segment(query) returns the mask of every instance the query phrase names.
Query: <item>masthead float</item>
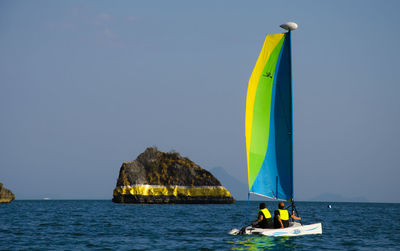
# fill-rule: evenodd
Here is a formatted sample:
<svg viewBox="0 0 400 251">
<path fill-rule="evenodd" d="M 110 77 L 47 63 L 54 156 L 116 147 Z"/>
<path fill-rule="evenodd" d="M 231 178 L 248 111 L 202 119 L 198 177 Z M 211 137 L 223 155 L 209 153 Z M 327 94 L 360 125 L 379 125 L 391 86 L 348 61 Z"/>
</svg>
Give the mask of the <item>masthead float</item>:
<svg viewBox="0 0 400 251">
<path fill-rule="evenodd" d="M 281 24 L 280 27 L 286 30 L 293 31 L 291 30 L 295 30 L 299 27 L 298 26 L 296 23 L 292 22 L 286 22 L 288 23 Z"/>
<path fill-rule="evenodd" d="M 293 170 L 293 145 L 292 78 L 291 39 L 291 31 L 296 30 L 299 26 L 293 22 L 288 22 L 279 26 L 289 32 L 267 35 L 253 71 L 249 80 L 246 102 L 245 129 L 249 194 L 257 194 L 271 199 L 288 201 L 292 203 L 292 210 L 296 210 L 294 203 Z M 322 233 L 321 223 L 306 225 L 292 222 L 288 228 L 280 229 L 266 229 L 246 227 L 244 233 L 249 234 L 259 234 L 271 236 L 291 236 Z M 240 230 L 232 229 L 230 234 L 238 234 Z"/>
</svg>

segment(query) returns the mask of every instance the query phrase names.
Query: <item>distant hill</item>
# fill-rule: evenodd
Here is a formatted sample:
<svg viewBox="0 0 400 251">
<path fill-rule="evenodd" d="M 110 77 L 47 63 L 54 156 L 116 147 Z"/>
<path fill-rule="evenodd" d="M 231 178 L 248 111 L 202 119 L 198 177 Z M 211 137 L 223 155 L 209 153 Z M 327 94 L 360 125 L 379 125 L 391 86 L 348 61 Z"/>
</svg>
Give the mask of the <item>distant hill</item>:
<svg viewBox="0 0 400 251">
<path fill-rule="evenodd" d="M 233 197 L 237 200 L 247 200 L 248 193 L 247 195 L 248 188 L 246 184 L 240 181 L 236 178 L 230 175 L 224 168 L 220 167 L 216 167 L 209 170 L 222 184 L 226 188 L 230 191 Z M 332 202 L 370 202 L 364 197 L 359 196 L 357 197 L 346 197 L 339 194 L 331 193 L 323 193 L 319 195 L 310 199 L 299 199 L 302 200 L 309 201 Z M 251 196 L 251 200 L 268 200 L 266 198 L 252 194 Z"/>
<path fill-rule="evenodd" d="M 323 201 L 330 202 L 370 202 L 364 197 L 359 196 L 357 197 L 346 197 L 338 194 L 330 193 L 324 193 L 312 198 L 310 201 L 318 201 L 325 202 Z"/>
<path fill-rule="evenodd" d="M 208 171 L 210 171 L 220 182 L 221 182 L 224 187 L 228 189 L 233 197 L 237 200 L 247 200 L 247 193 L 248 187 L 247 189 L 247 184 L 243 183 L 236 178 L 230 175 L 224 168 L 220 167 L 216 167 Z"/>
</svg>

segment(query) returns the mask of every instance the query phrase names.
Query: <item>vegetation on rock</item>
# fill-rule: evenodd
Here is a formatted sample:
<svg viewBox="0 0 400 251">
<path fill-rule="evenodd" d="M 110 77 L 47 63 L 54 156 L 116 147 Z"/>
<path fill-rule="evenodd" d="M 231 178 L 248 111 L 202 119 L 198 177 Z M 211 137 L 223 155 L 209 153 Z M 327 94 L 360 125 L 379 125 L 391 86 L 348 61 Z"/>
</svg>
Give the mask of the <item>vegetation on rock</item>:
<svg viewBox="0 0 400 251">
<path fill-rule="evenodd" d="M 0 203 L 8 203 L 14 200 L 15 199 L 15 195 L 9 190 L 4 187 L 2 183 L 0 183 Z"/>
</svg>

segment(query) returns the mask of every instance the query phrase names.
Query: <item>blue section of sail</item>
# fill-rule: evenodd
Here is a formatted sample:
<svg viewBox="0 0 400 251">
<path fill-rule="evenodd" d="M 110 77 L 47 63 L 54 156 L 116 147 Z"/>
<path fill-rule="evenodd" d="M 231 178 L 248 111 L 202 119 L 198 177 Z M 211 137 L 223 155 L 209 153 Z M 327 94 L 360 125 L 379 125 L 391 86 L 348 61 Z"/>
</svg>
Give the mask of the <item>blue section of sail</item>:
<svg viewBox="0 0 400 251">
<path fill-rule="evenodd" d="M 292 142 L 292 99 L 291 76 L 290 37 L 290 32 L 286 36 L 279 58 L 273 85 L 273 93 L 271 102 L 270 126 L 268 147 L 266 155 L 261 168 L 254 182 L 250 192 L 277 199 L 286 200 L 293 199 L 293 165 Z"/>
<path fill-rule="evenodd" d="M 286 200 L 293 199 L 293 165 L 292 116 L 292 91 L 291 66 L 290 31 L 286 38 L 284 47 L 282 49 L 282 55 L 280 63 L 279 70 L 277 77 L 276 99 L 274 115 L 275 115 L 275 135 L 276 139 L 275 143 L 276 151 L 276 161 L 278 171 L 279 183 L 282 190 L 278 190 L 278 198 Z"/>
</svg>

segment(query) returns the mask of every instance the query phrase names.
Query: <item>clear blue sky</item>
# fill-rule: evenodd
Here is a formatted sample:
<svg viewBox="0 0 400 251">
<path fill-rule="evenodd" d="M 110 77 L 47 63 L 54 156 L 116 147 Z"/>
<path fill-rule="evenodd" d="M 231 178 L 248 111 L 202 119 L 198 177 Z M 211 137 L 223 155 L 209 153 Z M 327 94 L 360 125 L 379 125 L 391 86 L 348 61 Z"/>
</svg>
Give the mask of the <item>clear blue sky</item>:
<svg viewBox="0 0 400 251">
<path fill-rule="evenodd" d="M 266 33 L 281 33 L 280 24 L 289 21 L 297 22 L 300 28 L 293 33 L 295 193 L 297 199 L 306 200 L 323 193 L 334 193 L 349 197 L 361 196 L 376 202 L 400 202 L 399 190 L 400 90 L 398 75 L 400 54 L 398 24 L 400 1 L 145 1 L 0 1 L 0 181 L 14 192 L 18 199 L 39 199 L 47 196 L 56 199 L 111 199 L 121 162 L 132 160 L 148 146 L 156 145 L 162 151 L 176 150 L 208 170 L 218 165 L 247 184 L 244 126 L 245 101 L 248 81 Z"/>
</svg>

